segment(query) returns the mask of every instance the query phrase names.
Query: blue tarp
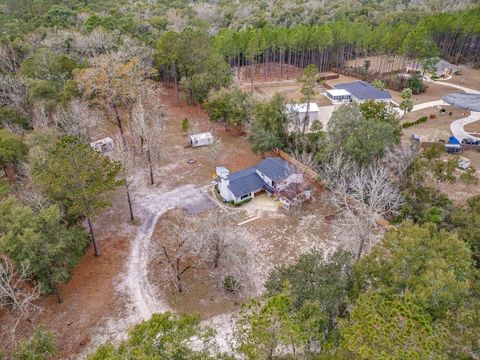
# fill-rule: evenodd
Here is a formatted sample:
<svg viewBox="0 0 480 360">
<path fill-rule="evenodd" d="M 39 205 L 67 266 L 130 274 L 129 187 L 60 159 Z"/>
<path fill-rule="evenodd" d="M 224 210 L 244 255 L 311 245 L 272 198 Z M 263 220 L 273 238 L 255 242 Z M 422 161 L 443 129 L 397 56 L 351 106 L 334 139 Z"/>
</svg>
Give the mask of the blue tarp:
<svg viewBox="0 0 480 360">
<path fill-rule="evenodd" d="M 450 136 L 452 137 L 449 137 L 448 143 L 451 144 L 460 144 L 460 141 L 454 136 Z"/>
</svg>

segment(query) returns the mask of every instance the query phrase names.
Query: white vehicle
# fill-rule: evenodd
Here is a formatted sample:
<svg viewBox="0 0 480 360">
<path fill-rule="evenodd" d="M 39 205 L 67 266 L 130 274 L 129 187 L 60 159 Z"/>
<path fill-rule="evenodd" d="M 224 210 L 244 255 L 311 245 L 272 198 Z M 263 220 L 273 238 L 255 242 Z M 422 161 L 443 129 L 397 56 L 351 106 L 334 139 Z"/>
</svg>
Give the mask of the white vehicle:
<svg viewBox="0 0 480 360">
<path fill-rule="evenodd" d="M 203 146 L 209 145 L 213 143 L 214 139 L 213 135 L 209 132 L 205 132 L 207 133 L 194 134 L 189 136 L 190 142 L 190 144 L 193 148 Z"/>
<path fill-rule="evenodd" d="M 114 141 L 110 137 L 106 137 L 106 138 L 101 139 L 94 142 L 90 143 L 90 146 L 95 150 L 103 154 L 110 151 L 114 149 Z"/>
<path fill-rule="evenodd" d="M 471 160 L 465 157 L 460 157 L 457 167 L 463 170 L 467 170 L 470 166 Z"/>
</svg>

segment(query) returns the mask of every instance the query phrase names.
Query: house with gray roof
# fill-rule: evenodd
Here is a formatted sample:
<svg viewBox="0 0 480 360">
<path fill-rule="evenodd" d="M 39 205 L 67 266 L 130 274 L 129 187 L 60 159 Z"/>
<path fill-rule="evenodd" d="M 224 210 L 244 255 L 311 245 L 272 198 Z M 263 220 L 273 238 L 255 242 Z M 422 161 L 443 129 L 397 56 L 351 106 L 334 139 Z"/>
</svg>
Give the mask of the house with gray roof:
<svg viewBox="0 0 480 360">
<path fill-rule="evenodd" d="M 364 102 L 370 100 L 381 101 L 389 103 L 392 98 L 391 94 L 385 90 L 379 89 L 370 84 L 363 81 L 355 81 L 348 83 L 343 83 L 335 85 L 334 88 L 338 90 L 344 90 L 350 94 L 352 101 L 360 102 Z"/>
<path fill-rule="evenodd" d="M 451 76 L 459 70 L 457 66 L 446 61 L 447 60 L 440 59 L 432 68 L 434 74 L 430 74 L 442 78 L 446 78 Z M 407 72 L 423 72 L 423 65 L 416 62 L 414 64 L 407 67 Z"/>
<path fill-rule="evenodd" d="M 218 178 L 217 183 L 219 192 L 224 201 L 229 202 L 231 201 L 237 203 L 254 197 L 256 193 L 264 191 L 274 195 L 276 185 L 292 173 L 293 167 L 286 161 L 277 157 L 267 157 L 259 163 L 251 167 L 232 173 L 231 173 L 224 167 L 218 167 L 216 170 Z"/>
</svg>

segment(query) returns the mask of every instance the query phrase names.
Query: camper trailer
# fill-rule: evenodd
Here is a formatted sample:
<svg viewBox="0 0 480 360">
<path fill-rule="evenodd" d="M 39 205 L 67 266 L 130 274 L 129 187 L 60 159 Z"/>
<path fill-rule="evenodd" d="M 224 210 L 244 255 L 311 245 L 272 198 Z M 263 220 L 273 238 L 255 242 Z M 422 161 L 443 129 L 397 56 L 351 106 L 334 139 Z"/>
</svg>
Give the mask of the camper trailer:
<svg viewBox="0 0 480 360">
<path fill-rule="evenodd" d="M 209 145 L 213 143 L 214 139 L 213 135 L 209 132 L 205 133 L 203 133 L 191 135 L 189 136 L 190 142 L 190 144 L 193 148 L 203 146 Z"/>
<path fill-rule="evenodd" d="M 91 143 L 90 142 L 90 146 L 95 150 L 103 154 L 110 151 L 114 149 L 114 144 L 113 140 L 109 137 L 107 137 Z"/>
</svg>

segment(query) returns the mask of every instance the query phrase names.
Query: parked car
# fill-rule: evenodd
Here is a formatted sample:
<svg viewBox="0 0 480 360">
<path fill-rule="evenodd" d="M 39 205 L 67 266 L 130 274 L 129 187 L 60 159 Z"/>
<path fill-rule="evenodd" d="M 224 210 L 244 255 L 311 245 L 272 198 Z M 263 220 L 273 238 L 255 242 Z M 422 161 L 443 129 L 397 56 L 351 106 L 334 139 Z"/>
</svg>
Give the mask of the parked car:
<svg viewBox="0 0 480 360">
<path fill-rule="evenodd" d="M 446 149 L 447 153 L 454 154 L 458 154 L 463 152 L 462 146 L 459 144 L 445 144 L 445 151 Z"/>
<path fill-rule="evenodd" d="M 476 141 L 474 139 L 467 137 L 468 138 L 464 138 L 462 141 L 463 144 L 476 144 Z"/>
</svg>

